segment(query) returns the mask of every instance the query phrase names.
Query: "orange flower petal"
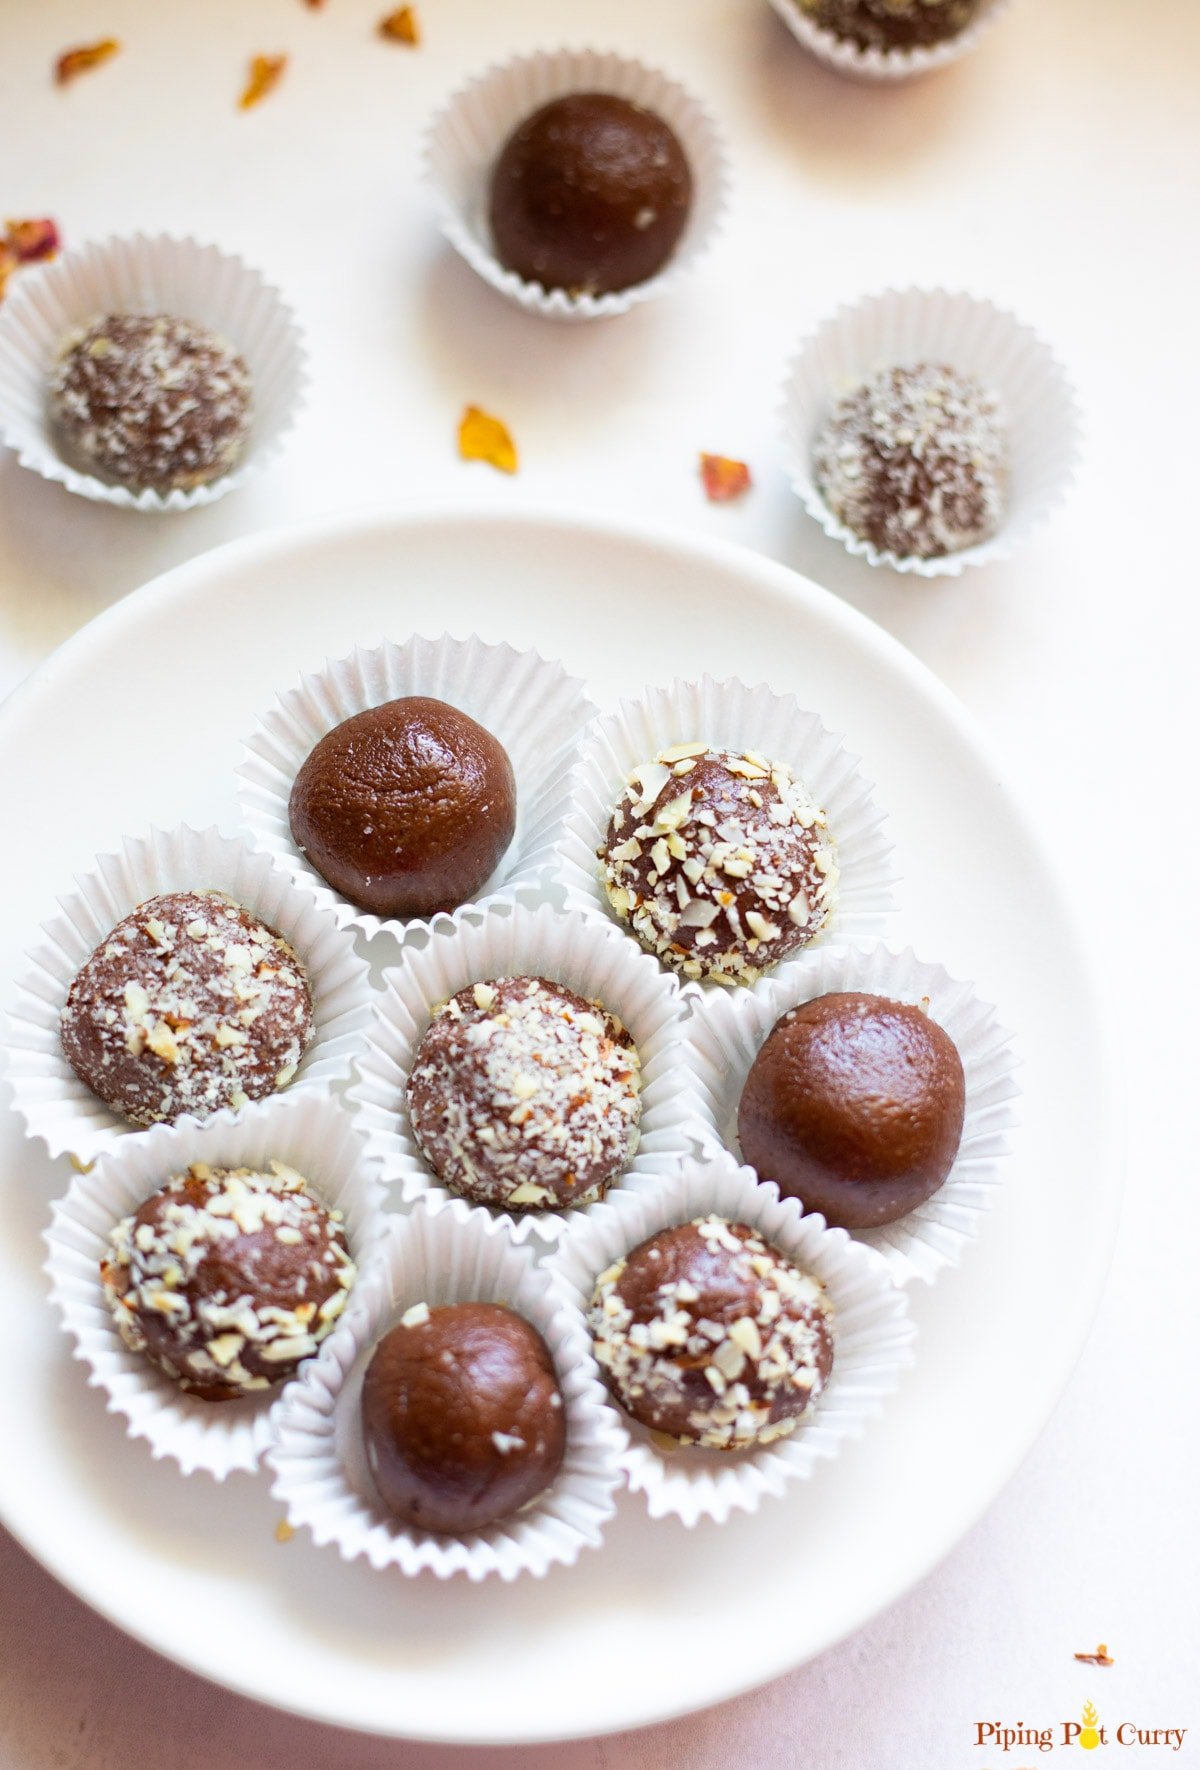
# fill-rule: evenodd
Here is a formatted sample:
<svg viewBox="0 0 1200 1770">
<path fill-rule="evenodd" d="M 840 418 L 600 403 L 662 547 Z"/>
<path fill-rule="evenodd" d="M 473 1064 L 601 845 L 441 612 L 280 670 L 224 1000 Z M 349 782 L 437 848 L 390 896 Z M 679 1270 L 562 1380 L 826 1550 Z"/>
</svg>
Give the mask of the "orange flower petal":
<svg viewBox="0 0 1200 1770">
<path fill-rule="evenodd" d="M 286 55 L 265 56 L 256 54 L 251 61 L 248 81 L 239 99 L 239 108 L 247 109 L 257 104 L 275 88 L 287 67 L 288 59 Z"/>
<path fill-rule="evenodd" d="M 398 8 L 381 19 L 378 27 L 380 35 L 390 40 L 413 46 L 420 45 L 420 33 L 415 8 L 409 4 Z"/>
<path fill-rule="evenodd" d="M 14 270 L 18 267 L 19 261 L 15 253 L 4 240 L 0 240 L 0 301 L 2 301 L 10 278 Z"/>
<path fill-rule="evenodd" d="M 60 239 L 56 223 L 48 218 L 37 219 L 9 220 L 6 224 L 6 244 L 19 262 L 28 263 L 49 259 L 55 256 L 60 246 Z"/>
<path fill-rule="evenodd" d="M 77 47 L 61 54 L 55 64 L 55 79 L 58 84 L 65 84 L 81 73 L 99 65 L 118 52 L 121 43 L 115 39 L 102 39 L 92 44 Z"/>
<path fill-rule="evenodd" d="M 700 470 L 705 492 L 709 500 L 716 503 L 732 501 L 744 495 L 750 488 L 752 483 L 749 469 L 746 463 L 722 456 L 700 453 Z"/>
<path fill-rule="evenodd" d="M 462 459 L 483 461 L 503 472 L 515 474 L 519 465 L 516 447 L 509 431 L 502 421 L 475 406 L 467 406 L 459 423 L 458 446 Z"/>
</svg>

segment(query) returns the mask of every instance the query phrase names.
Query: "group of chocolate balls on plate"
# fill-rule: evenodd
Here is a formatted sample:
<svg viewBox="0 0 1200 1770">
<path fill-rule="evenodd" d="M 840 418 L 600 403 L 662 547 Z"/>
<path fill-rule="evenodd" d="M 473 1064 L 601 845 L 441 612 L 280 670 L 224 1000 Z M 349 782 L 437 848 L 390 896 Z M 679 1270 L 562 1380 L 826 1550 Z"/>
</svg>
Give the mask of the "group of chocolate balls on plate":
<svg viewBox="0 0 1200 1770">
<path fill-rule="evenodd" d="M 425 1161 L 450 1193 L 498 1211 L 584 1209 L 628 1168 L 638 1143 L 640 1064 L 631 1036 L 610 1008 L 544 976 L 482 976 L 434 1008 L 406 1078 L 406 1113 Z M 621 926 L 687 986 L 749 986 L 821 933 L 838 901 L 837 847 L 824 813 L 789 767 L 756 752 L 682 740 L 640 763 L 615 799 L 597 863 L 606 898 Z M 258 1171 L 197 1165 L 172 1178 L 112 1230 L 100 1278 L 120 1336 L 187 1392 L 211 1404 L 272 1391 L 313 1355 L 341 1317 L 358 1277 L 337 1210 L 327 1209 L 290 1165 Z M 122 919 L 77 973 L 61 1016 L 62 1049 L 78 1077 L 121 1118 L 139 1127 L 243 1106 L 289 1085 L 313 1035 L 313 1001 L 301 960 L 281 935 L 224 895 L 200 889 L 156 896 Z M 836 1323 L 825 1289 L 752 1226 L 709 1214 L 661 1230 L 597 1276 L 588 1316 L 595 1358 L 615 1399 L 634 1421 L 683 1444 L 752 1452 L 790 1432 L 815 1408 L 833 1367 Z M 949 1034 L 917 1005 L 857 992 L 826 994 L 783 1015 L 762 1045 L 742 1091 L 738 1129 L 744 1157 L 760 1176 L 836 1225 L 875 1226 L 899 1219 L 943 1185 L 956 1157 L 964 1118 L 964 1067 Z M 391 918 L 429 917 L 479 897 L 512 841 L 517 814 L 515 773 L 501 742 L 463 711 L 440 700 L 410 694 L 349 716 L 319 739 L 296 774 L 289 799 L 293 841 L 317 872 L 351 904 Z M 468 1300 L 432 1307 L 418 1298 L 377 1343 L 365 1375 L 361 1415 L 366 1459 L 383 1504 L 408 1526 L 454 1534 L 475 1530 L 530 1504 L 553 1479 L 565 1454 L 567 1416 L 548 1347 L 531 1324 L 498 1303 Z"/>
</svg>

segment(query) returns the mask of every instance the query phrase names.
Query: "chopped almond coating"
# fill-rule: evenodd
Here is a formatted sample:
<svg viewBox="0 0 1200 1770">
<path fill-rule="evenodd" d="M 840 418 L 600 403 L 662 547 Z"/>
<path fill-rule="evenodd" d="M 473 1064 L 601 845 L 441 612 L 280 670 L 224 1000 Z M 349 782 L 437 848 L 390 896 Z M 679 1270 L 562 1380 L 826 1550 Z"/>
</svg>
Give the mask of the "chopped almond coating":
<svg viewBox="0 0 1200 1770">
<path fill-rule="evenodd" d="M 458 444 L 461 457 L 466 460 L 481 460 L 505 473 L 515 474 L 518 468 L 518 457 L 515 444 L 509 431 L 502 421 L 471 404 L 465 409 L 459 425 Z"/>
<path fill-rule="evenodd" d="M 398 8 L 381 19 L 378 29 L 380 35 L 389 40 L 412 46 L 418 46 L 420 42 L 420 32 L 415 9 L 410 4 Z"/>
<path fill-rule="evenodd" d="M 279 82 L 287 66 L 288 57 L 282 54 L 273 56 L 256 55 L 252 58 L 248 80 L 239 100 L 239 108 L 248 109 L 257 104 L 272 91 Z"/>
<path fill-rule="evenodd" d="M 716 503 L 730 502 L 741 497 L 750 489 L 752 483 L 749 469 L 746 463 L 719 455 L 700 453 L 700 470 L 704 489 L 709 501 Z"/>
<path fill-rule="evenodd" d="M 55 82 L 64 86 L 79 74 L 100 65 L 118 52 L 120 44 L 116 38 L 106 38 L 89 45 L 79 46 L 60 55 L 55 64 Z"/>
</svg>

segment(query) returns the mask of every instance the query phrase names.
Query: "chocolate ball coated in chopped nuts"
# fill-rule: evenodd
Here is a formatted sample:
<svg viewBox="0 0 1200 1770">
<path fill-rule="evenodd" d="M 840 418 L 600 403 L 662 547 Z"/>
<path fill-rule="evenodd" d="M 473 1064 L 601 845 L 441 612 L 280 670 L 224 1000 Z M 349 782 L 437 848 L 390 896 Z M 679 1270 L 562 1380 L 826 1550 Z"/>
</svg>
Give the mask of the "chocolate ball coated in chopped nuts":
<svg viewBox="0 0 1200 1770">
<path fill-rule="evenodd" d="M 362 1395 L 362 1428 L 366 1458 L 381 1498 L 390 1511 L 414 1528 L 456 1534 L 482 1529 L 522 1509 L 548 1487 L 560 1469 L 566 1449 L 566 1412 L 549 1348 L 524 1318 L 497 1304 L 472 1302 L 434 1307 L 415 1304 L 376 1346 L 365 1374 Z"/>
<path fill-rule="evenodd" d="M 436 1012 L 416 1052 L 406 1090 L 413 1133 L 435 1173 L 449 1188 L 477 1203 L 515 1209 L 556 1209 L 591 1201 L 625 1168 L 637 1147 L 640 1108 L 638 1055 L 628 1032 L 606 1008 L 542 977 L 507 977 L 474 984 L 461 991 Z"/>
<path fill-rule="evenodd" d="M 323 878 L 351 902 L 383 916 L 414 917 L 450 910 L 478 895 L 502 860 L 516 829 L 516 785 L 509 757 L 497 739 L 464 712 L 440 700 L 413 695 L 375 706 L 339 724 L 318 742 L 296 776 L 288 807 L 293 838 Z"/>
<path fill-rule="evenodd" d="M 595 1355 L 618 1402 L 641 1424 L 687 1443 L 731 1451 L 768 1443 L 791 1432 L 818 1401 L 834 1364 L 833 1312 L 822 1286 L 746 1225 L 710 1215 L 658 1232 L 599 1276 L 589 1312 Z"/>
<path fill-rule="evenodd" d="M 356 1275 L 337 1211 L 330 1211 L 311 1194 L 303 1177 L 280 1162 L 271 1162 L 271 1172 L 214 1169 L 199 1163 L 174 1178 L 111 1231 L 109 1255 L 100 1268 L 104 1291 L 122 1339 L 190 1393 L 210 1401 L 232 1400 L 263 1392 L 293 1375 L 301 1362 L 315 1352 L 340 1315 Z"/>
<path fill-rule="evenodd" d="M 690 213 L 692 190 L 690 167 L 676 135 L 661 117 L 626 100 L 601 93 L 576 93 L 554 100 L 522 122 L 505 144 L 491 177 L 490 218 L 497 255 L 506 268 L 549 289 L 592 294 L 618 291 L 645 281 L 662 269 L 678 242 Z"/>
<path fill-rule="evenodd" d="M 315 1033 L 310 985 L 297 955 L 283 937 L 222 893 L 198 891 L 169 893 L 150 899 L 121 921 L 85 963 L 71 984 L 59 1024 L 63 1051 L 79 1078 L 111 1109 L 139 1126 L 239 1107 L 288 1085 Z"/>
<path fill-rule="evenodd" d="M 965 1081 L 960 1055 L 946 1031 L 918 1007 L 867 993 L 830 993 L 791 1010 L 774 1027 L 752 1065 L 740 1100 L 738 1128 L 743 1155 L 760 1176 L 836 1225 L 852 1228 L 877 1227 L 894 1221 L 928 1200 L 942 1186 L 957 1156 L 964 1121 Z"/>
<path fill-rule="evenodd" d="M 795 0 L 803 12 L 816 23 L 863 48 L 904 50 L 935 45 L 960 34 L 980 12 L 981 0 Z"/>
<path fill-rule="evenodd" d="M 136 490 L 188 490 L 220 478 L 235 466 L 245 447 L 252 415 L 252 379 L 246 363 L 229 342 L 187 319 L 167 315 L 114 314 L 100 317 L 64 340 L 49 380 L 50 413 L 67 455 L 87 471 Z"/>
<path fill-rule="evenodd" d="M 945 367 L 924 365 L 882 371 L 837 401 L 814 445 L 815 483 L 835 516 L 859 537 L 898 557 L 937 558 L 981 543 L 996 532 L 1003 518 L 1007 477 L 1007 445 L 996 397 L 972 378 Z"/>
<path fill-rule="evenodd" d="M 688 978 L 747 984 L 813 939 L 833 912 L 838 876 L 835 848 L 822 811 L 787 767 L 753 752 L 732 752 L 697 741 L 675 745 L 635 769 L 610 821 L 603 851 L 605 891 L 615 912 L 659 959 Z"/>
</svg>

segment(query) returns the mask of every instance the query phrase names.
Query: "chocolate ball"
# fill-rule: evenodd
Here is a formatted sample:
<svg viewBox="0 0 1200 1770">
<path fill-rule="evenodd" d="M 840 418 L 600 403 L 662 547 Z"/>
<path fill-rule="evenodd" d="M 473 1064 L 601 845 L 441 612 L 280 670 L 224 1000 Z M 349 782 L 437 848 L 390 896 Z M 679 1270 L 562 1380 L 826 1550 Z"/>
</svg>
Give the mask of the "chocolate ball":
<svg viewBox="0 0 1200 1770">
<path fill-rule="evenodd" d="M 407 1086 L 407 1102 L 414 1135 L 439 1180 L 475 1203 L 515 1209 L 556 1209 L 592 1201 L 623 1170 L 636 1151 L 640 1110 L 639 1059 L 631 1037 L 615 1015 L 564 986 L 539 977 L 504 977 L 466 987 L 436 1012 L 416 1052 Z"/>
<path fill-rule="evenodd" d="M 599 1276 L 589 1312 L 595 1355 L 617 1400 L 640 1424 L 679 1440 L 717 1449 L 738 1450 L 766 1444 L 791 1432 L 814 1407 L 830 1375 L 834 1358 L 833 1309 L 821 1286 L 750 1227 L 711 1214 L 652 1235 Z"/>
<path fill-rule="evenodd" d="M 980 12 L 982 0 L 796 0 L 804 13 L 814 22 L 865 49 L 902 50 L 933 46 L 960 34 Z"/>
<path fill-rule="evenodd" d="M 252 378 L 246 363 L 228 341 L 190 320 L 170 315 L 111 314 L 96 319 L 64 340 L 49 380 L 50 413 L 65 452 L 83 469 L 135 490 L 192 489 L 221 477 L 235 466 L 245 447 L 252 416 Z"/>
<path fill-rule="evenodd" d="M 981 543 L 995 533 L 1003 520 L 1007 480 L 1007 446 L 996 397 L 973 379 L 946 367 L 923 365 L 882 371 L 837 401 L 814 446 L 815 481 L 835 517 L 862 539 L 899 557 L 936 558 Z"/>
<path fill-rule="evenodd" d="M 516 785 L 509 757 L 497 739 L 464 712 L 440 700 L 414 695 L 375 706 L 340 723 L 318 742 L 296 775 L 288 812 L 294 840 L 324 879 L 352 903 L 383 916 L 416 917 L 451 910 L 480 893 L 506 853 L 516 826 Z"/>
<path fill-rule="evenodd" d="M 413 1528 L 456 1535 L 482 1529 L 518 1512 L 551 1485 L 562 1464 L 566 1446 L 566 1411 L 550 1351 L 539 1333 L 522 1317 L 496 1303 L 470 1302 L 431 1308 L 423 1303 L 412 1306 L 375 1347 L 365 1374 L 362 1393 L 362 1428 L 366 1458 L 380 1496 L 388 1510 Z"/>
<path fill-rule="evenodd" d="M 965 1081 L 960 1055 L 946 1031 L 918 1007 L 868 993 L 830 993 L 793 1009 L 777 1022 L 751 1067 L 739 1104 L 738 1130 L 743 1156 L 759 1175 L 835 1225 L 870 1229 L 895 1221 L 930 1198 L 945 1181 L 958 1153 L 965 1111 Z"/>
<path fill-rule="evenodd" d="M 497 255 L 507 269 L 548 289 L 595 294 L 622 290 L 652 278 L 668 260 L 685 227 L 691 207 L 692 181 L 687 159 L 675 134 L 661 117 L 621 98 L 588 91 L 553 100 L 522 122 L 504 146 L 491 177 L 490 220 Z"/>
<path fill-rule="evenodd" d="M 244 1168 L 225 1170 L 198 1163 L 170 1180 L 110 1232 L 108 1258 L 100 1265 L 103 1288 L 122 1340 L 189 1392 L 209 1401 L 232 1400 L 262 1392 L 287 1379 L 318 1347 L 341 1314 L 357 1273 L 336 1211 L 329 1210 L 309 1192 L 303 1177 L 280 1162 L 271 1162 L 269 1174 Z"/>
<path fill-rule="evenodd" d="M 139 1126 L 241 1106 L 288 1085 L 315 1033 L 310 985 L 296 953 L 283 937 L 224 894 L 210 891 L 171 892 L 148 900 L 118 924 L 85 963 L 72 982 L 60 1022 L 61 1048 L 76 1074 L 111 1109 Z"/>
<path fill-rule="evenodd" d="M 838 876 L 835 847 L 823 812 L 786 766 L 755 753 L 722 750 L 701 741 L 677 744 L 635 769 L 610 821 L 602 853 L 605 889 L 612 907 L 650 952 L 687 978 L 752 984 L 769 968 L 810 942 L 825 924 L 835 907 Z"/>
</svg>

